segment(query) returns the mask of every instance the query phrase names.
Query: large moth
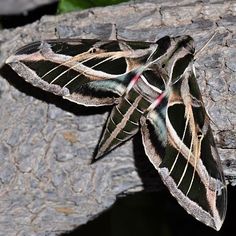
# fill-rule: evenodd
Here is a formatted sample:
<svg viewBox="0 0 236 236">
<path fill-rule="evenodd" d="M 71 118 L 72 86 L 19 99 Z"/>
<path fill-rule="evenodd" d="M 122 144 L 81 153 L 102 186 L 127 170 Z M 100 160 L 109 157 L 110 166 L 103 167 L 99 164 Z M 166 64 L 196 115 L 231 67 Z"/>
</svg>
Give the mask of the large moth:
<svg viewBox="0 0 236 236">
<path fill-rule="evenodd" d="M 140 129 L 146 155 L 157 170 L 168 189 L 186 211 L 205 224 L 219 230 L 225 218 L 227 202 L 227 191 L 222 169 L 209 124 L 209 118 L 205 111 L 199 88 L 197 84 L 194 66 L 194 40 L 189 36 L 170 37 L 166 36 L 154 43 L 117 40 L 104 41 L 83 39 L 71 39 L 49 40 L 32 43 L 21 48 L 13 55 L 8 58 L 7 63 L 23 78 L 35 86 L 58 95 L 73 102 L 87 106 L 97 106 L 114 105 L 108 119 L 94 159 L 99 158 L 136 134 Z"/>
</svg>

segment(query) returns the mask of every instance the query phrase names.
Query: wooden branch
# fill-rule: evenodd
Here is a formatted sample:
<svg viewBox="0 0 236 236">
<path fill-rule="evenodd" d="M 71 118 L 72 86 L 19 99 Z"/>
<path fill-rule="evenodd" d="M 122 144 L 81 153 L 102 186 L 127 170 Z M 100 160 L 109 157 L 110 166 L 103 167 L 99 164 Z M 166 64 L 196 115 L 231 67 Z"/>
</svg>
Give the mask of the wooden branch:
<svg viewBox="0 0 236 236">
<path fill-rule="evenodd" d="M 40 235 L 50 231 L 51 235 L 68 230 L 85 223 L 111 206 L 119 194 L 147 190 L 158 191 L 162 185 L 157 173 L 148 161 L 144 153 L 139 135 L 129 142 L 113 151 L 100 161 L 90 166 L 90 161 L 108 114 L 109 108 L 87 108 L 73 104 L 60 98 L 37 89 L 26 83 L 5 65 L 1 70 L 0 87 L 1 114 L 0 119 L 0 210 L 1 233 L 7 235 L 14 235 L 20 232 L 23 235 Z M 234 2 L 228 1 L 210 1 L 213 3 L 197 3 L 186 4 L 185 0 L 179 1 L 177 6 L 170 0 L 165 0 L 160 4 L 149 2 L 135 3 L 129 3 L 103 8 L 96 8 L 64 15 L 43 17 L 40 21 L 14 30 L 5 30 L 0 32 L 1 49 L 0 62 L 2 66 L 6 58 L 18 48 L 32 41 L 60 37 L 101 38 L 109 38 L 114 22 L 118 30 L 118 37 L 133 40 L 153 41 L 165 35 L 177 35 L 190 34 L 195 40 L 197 50 L 201 48 L 217 29 L 217 34 L 204 51 L 197 57 L 196 67 L 199 82 L 209 114 L 214 122 L 212 126 L 228 183 L 236 185 L 236 160 L 235 156 L 236 142 L 236 81 L 236 34 Z"/>
</svg>

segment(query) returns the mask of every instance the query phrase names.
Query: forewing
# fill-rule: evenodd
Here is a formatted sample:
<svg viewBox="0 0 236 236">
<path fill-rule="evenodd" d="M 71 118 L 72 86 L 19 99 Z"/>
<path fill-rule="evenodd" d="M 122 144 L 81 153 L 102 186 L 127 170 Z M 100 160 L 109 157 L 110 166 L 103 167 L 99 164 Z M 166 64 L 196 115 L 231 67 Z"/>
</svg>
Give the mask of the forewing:
<svg viewBox="0 0 236 236">
<path fill-rule="evenodd" d="M 34 85 L 52 93 L 63 96 L 64 98 L 77 103 L 89 106 L 93 105 L 97 106 L 114 104 L 121 95 L 125 92 L 126 88 L 129 83 L 136 68 L 140 67 L 151 52 L 153 47 L 151 43 L 116 41 L 108 41 L 104 42 L 95 40 L 66 39 L 68 40 L 51 40 L 32 43 L 20 49 L 13 55 L 8 58 L 7 63 L 21 76 L 27 81 Z"/>
<path fill-rule="evenodd" d="M 206 114 L 194 73 L 186 71 L 182 76 L 184 77 L 174 85 L 168 97 L 168 103 L 162 105 L 163 107 L 158 107 L 147 115 L 147 117 L 142 119 L 142 127 L 141 129 L 146 153 L 172 194 L 183 208 L 197 219 L 219 231 L 225 217 L 227 202 L 227 193 L 226 186 L 219 158 L 210 128 L 208 116 Z"/>
</svg>

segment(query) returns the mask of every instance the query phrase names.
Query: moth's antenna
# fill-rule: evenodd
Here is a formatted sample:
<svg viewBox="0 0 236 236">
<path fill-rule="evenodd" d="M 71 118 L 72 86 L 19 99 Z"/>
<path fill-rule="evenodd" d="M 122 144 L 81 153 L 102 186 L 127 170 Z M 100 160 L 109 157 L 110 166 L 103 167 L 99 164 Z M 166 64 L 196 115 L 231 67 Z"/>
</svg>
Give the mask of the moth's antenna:
<svg viewBox="0 0 236 236">
<path fill-rule="evenodd" d="M 205 50 L 205 49 L 209 44 L 218 32 L 219 31 L 215 31 L 214 33 L 210 38 L 205 44 L 206 45 L 202 45 L 204 46 L 198 50 L 195 54 L 194 58 L 196 59 L 201 52 Z"/>
<path fill-rule="evenodd" d="M 112 23 L 112 30 L 110 35 L 109 40 L 117 40 L 118 38 L 118 32 L 116 31 L 118 31 L 115 23 Z"/>
</svg>

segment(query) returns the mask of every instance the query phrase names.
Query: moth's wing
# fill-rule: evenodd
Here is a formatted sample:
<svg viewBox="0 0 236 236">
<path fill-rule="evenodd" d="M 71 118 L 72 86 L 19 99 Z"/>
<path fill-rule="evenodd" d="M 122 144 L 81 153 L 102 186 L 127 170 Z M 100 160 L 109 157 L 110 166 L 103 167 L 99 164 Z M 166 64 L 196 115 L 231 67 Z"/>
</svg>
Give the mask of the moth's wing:
<svg viewBox="0 0 236 236">
<path fill-rule="evenodd" d="M 167 143 L 167 137 L 166 116 L 166 112 L 167 104 L 166 100 L 164 100 L 161 106 L 158 107 L 148 113 L 146 117 L 142 116 L 140 121 L 141 123 L 141 129 L 142 139 L 144 146 L 145 152 L 151 162 L 154 166 L 156 168 L 158 168 L 162 161 L 165 156 L 165 152 Z"/>
<path fill-rule="evenodd" d="M 146 153 L 148 157 L 158 171 L 163 181 L 171 193 L 185 210 L 199 220 L 219 231 L 225 217 L 227 204 L 227 191 L 223 173 L 220 161 L 210 128 L 208 116 L 206 114 L 199 89 L 193 72 L 182 75 L 185 77 L 174 86 L 168 98 L 168 103 L 163 105 L 162 109 L 159 107 L 149 113 L 146 118 L 143 117 L 141 123 L 141 130 Z"/>
<path fill-rule="evenodd" d="M 97 106 L 114 104 L 118 98 L 123 94 L 132 77 L 133 71 L 141 65 L 150 52 L 147 49 L 153 44 L 147 43 L 140 43 L 120 41 L 108 41 L 69 39 L 65 40 L 50 40 L 42 42 L 36 42 L 25 46 L 18 50 L 14 55 L 10 56 L 6 62 L 21 76 L 27 81 L 35 86 L 63 97 L 73 102 L 89 106 Z"/>
</svg>

